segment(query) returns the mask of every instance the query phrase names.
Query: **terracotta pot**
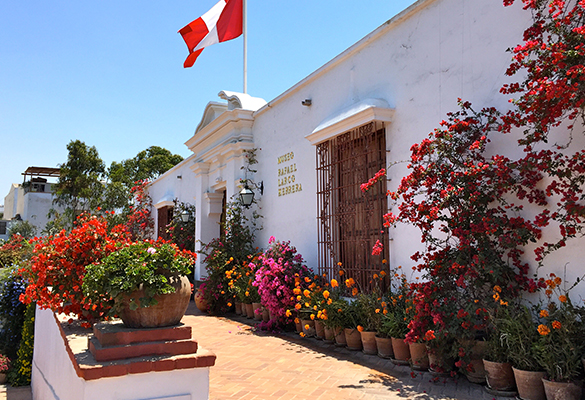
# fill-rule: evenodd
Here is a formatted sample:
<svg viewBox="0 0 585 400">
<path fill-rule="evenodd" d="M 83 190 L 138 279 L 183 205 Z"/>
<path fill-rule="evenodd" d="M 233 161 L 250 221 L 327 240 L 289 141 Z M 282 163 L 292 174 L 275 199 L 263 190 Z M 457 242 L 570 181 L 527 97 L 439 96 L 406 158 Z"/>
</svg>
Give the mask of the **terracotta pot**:
<svg viewBox="0 0 585 400">
<path fill-rule="evenodd" d="M 334 330 L 335 341 L 337 346 L 346 346 L 347 344 L 344 329 L 340 327 L 335 327 Z"/>
<path fill-rule="evenodd" d="M 555 382 L 542 378 L 542 382 L 543 382 L 547 400 L 581 400 L 582 389 L 581 387 L 572 382 Z"/>
<path fill-rule="evenodd" d="M 242 303 L 240 302 L 235 302 L 235 312 L 237 315 L 241 315 L 242 313 Z"/>
<path fill-rule="evenodd" d="M 208 305 L 206 301 L 203 296 L 203 293 L 199 290 L 198 289 L 195 295 L 194 294 L 194 299 L 196 306 L 199 310 L 203 312 L 207 312 L 208 306 Z"/>
<path fill-rule="evenodd" d="M 429 367 L 429 361 L 427 353 L 426 345 L 423 343 L 410 343 L 409 348 L 411 356 L 411 360 L 412 368 L 418 370 L 427 370 Z"/>
<path fill-rule="evenodd" d="M 305 335 L 305 337 L 311 337 L 315 336 L 315 321 L 309 319 L 307 320 L 301 320 L 302 330 Z"/>
<path fill-rule="evenodd" d="M 498 391 L 513 391 L 516 387 L 513 370 L 510 363 L 502 363 L 489 361 L 484 359 L 483 361 L 486 379 L 489 388 Z"/>
<path fill-rule="evenodd" d="M 131 309 L 129 303 L 132 298 L 139 299 L 145 296 L 144 290 L 140 289 L 127 295 L 121 300 L 120 307 L 121 307 L 120 316 L 125 326 L 132 328 L 149 328 L 170 326 L 178 324 L 184 315 L 188 307 L 191 295 L 191 288 L 189 280 L 186 276 L 171 276 L 169 279 L 171 285 L 175 288 L 175 292 L 156 296 L 157 304 L 149 307 L 139 307 L 135 310 Z"/>
<path fill-rule="evenodd" d="M 526 400 L 546 400 L 546 396 L 543 383 L 543 379 L 545 375 L 545 371 L 531 371 L 519 370 L 513 367 L 513 371 L 518 392 L 519 398 Z"/>
<path fill-rule="evenodd" d="M 315 326 L 316 336 L 319 338 L 323 339 L 325 336 L 324 328 L 325 328 L 322 322 L 322 321 L 316 319 L 314 322 L 315 322 Z"/>
<path fill-rule="evenodd" d="M 471 365 L 472 370 L 470 372 L 466 367 L 463 371 L 469 382 L 481 384 L 485 383 L 485 371 L 483 363 L 483 357 L 485 354 L 487 346 L 487 342 L 478 340 L 474 340 L 470 352 L 470 356 L 471 358 L 469 362 Z M 469 346 L 469 343 L 465 343 L 464 345 Z"/>
<path fill-rule="evenodd" d="M 378 352 L 376 341 L 376 332 L 372 331 L 364 331 L 360 332 L 363 349 L 363 354 L 376 355 Z"/>
<path fill-rule="evenodd" d="M 324 341 L 329 343 L 333 343 L 335 340 L 335 333 L 333 329 L 326 326 L 325 325 L 324 332 Z"/>
<path fill-rule="evenodd" d="M 254 312 L 252 303 L 244 303 L 243 306 L 245 307 L 246 315 L 247 318 L 250 319 L 254 318 Z"/>
<path fill-rule="evenodd" d="M 5 384 L 7 380 L 7 376 L 6 373 L 0 373 L 0 384 Z"/>
<path fill-rule="evenodd" d="M 303 331 L 301 322 L 300 321 L 300 320 L 296 319 L 295 322 L 295 328 L 297 333 L 299 333 Z M 298 322 L 296 321 L 298 320 Z"/>
<path fill-rule="evenodd" d="M 411 357 L 410 352 L 409 346 L 404 341 L 404 339 L 400 338 L 395 338 L 391 338 L 394 356 L 394 359 L 398 361 L 402 361 L 403 364 L 408 364 Z"/>
<path fill-rule="evenodd" d="M 356 351 L 361 350 L 362 350 L 362 344 L 360 332 L 356 329 L 349 328 L 345 328 L 344 330 L 347 346 L 348 349 Z"/>
<path fill-rule="evenodd" d="M 254 319 L 259 321 L 262 320 L 262 308 L 261 303 L 252 303 L 253 311 L 253 317 Z"/>
<path fill-rule="evenodd" d="M 446 356 L 436 349 L 431 348 L 427 346 L 427 353 L 429 360 L 429 370 L 436 376 L 445 376 L 449 375 L 454 368 L 454 358 Z"/>
<path fill-rule="evenodd" d="M 263 322 L 269 322 L 270 320 L 270 316 L 269 311 L 265 308 L 263 308 L 262 314 L 262 318 Z"/>
<path fill-rule="evenodd" d="M 376 336 L 375 339 L 377 348 L 378 356 L 382 358 L 388 358 L 386 359 L 393 358 L 394 354 L 392 346 L 392 342 L 391 338 L 385 337 L 380 337 Z"/>
</svg>

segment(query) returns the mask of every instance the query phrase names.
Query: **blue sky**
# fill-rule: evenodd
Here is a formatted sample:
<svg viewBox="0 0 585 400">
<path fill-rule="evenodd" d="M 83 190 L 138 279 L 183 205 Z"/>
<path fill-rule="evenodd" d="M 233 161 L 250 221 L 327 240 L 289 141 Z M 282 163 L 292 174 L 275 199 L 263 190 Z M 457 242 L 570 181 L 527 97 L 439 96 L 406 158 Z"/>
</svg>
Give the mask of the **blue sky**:
<svg viewBox="0 0 585 400">
<path fill-rule="evenodd" d="M 23 182 L 21 174 L 29 166 L 55 167 L 67 160 L 66 144 L 77 138 L 96 148 L 107 166 L 112 162 L 134 157 L 140 151 L 157 144 L 187 158 L 189 151 L 183 143 L 192 136 L 207 102 L 220 100 L 216 95 L 222 90 L 243 91 L 242 37 L 206 48 L 193 67 L 185 70 L 182 66 L 188 52 L 178 30 L 210 9 L 218 0 L 177 0 L 170 2 L 121 1 L 103 0 L 94 2 L 55 0 L 0 0 L 0 205 L 8 193 L 11 183 Z M 270 101 L 414 2 L 414 0 L 311 0 L 284 1 L 248 0 L 248 94 Z"/>
</svg>

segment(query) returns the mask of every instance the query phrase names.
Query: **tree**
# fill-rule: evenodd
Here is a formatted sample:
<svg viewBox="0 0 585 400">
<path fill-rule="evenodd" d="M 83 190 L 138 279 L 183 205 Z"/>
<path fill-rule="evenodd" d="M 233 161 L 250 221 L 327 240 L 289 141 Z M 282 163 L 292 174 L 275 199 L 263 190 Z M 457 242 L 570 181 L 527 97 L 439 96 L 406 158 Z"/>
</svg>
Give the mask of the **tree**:
<svg viewBox="0 0 585 400">
<path fill-rule="evenodd" d="M 156 146 L 152 146 L 142 151 L 133 158 L 125 160 L 119 163 L 114 161 L 110 167 L 108 173 L 109 178 L 112 183 L 117 182 L 124 184 L 127 188 L 131 188 L 138 181 L 151 181 L 157 178 L 183 160 L 182 156 L 176 154 L 172 154 L 169 150 Z"/>
<path fill-rule="evenodd" d="M 75 140 L 70 142 L 67 146 L 68 154 L 68 158 L 65 164 L 60 165 L 61 171 L 57 186 L 53 203 L 54 204 L 65 208 L 64 214 L 68 225 L 72 227 L 75 219 L 80 212 L 95 209 L 99 206 L 104 192 L 104 185 L 102 182 L 105 176 L 105 167 L 104 163 L 99 156 L 97 149 L 93 146 L 89 147 L 83 142 L 79 140 Z"/>
</svg>

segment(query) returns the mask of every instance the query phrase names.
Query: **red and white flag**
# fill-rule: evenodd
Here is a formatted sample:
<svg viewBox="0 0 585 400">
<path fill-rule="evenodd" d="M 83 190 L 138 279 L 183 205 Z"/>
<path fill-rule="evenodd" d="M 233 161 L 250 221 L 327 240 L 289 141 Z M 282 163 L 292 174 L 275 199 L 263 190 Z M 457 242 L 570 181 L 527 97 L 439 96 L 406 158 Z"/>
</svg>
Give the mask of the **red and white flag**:
<svg viewBox="0 0 585 400">
<path fill-rule="evenodd" d="M 234 39 L 242 34 L 243 18 L 243 0 L 220 0 L 218 3 L 202 16 L 190 23 L 179 31 L 187 45 L 190 53 L 184 63 L 185 68 L 191 67 L 205 47 L 218 43 Z"/>
</svg>

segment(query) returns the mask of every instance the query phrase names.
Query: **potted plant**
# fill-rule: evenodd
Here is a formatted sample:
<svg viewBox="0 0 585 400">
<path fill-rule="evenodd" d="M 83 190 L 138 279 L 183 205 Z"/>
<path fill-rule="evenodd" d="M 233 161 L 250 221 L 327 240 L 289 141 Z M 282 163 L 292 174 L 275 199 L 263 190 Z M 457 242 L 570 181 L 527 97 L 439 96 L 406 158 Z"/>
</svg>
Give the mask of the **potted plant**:
<svg viewBox="0 0 585 400">
<path fill-rule="evenodd" d="M 513 392 L 516 386 L 510 356 L 510 348 L 508 342 L 508 335 L 502 328 L 505 322 L 509 321 L 511 312 L 510 309 L 516 308 L 516 304 L 505 301 L 501 298 L 501 288 L 497 285 L 494 289 L 494 294 L 495 306 L 491 311 L 489 317 L 487 335 L 487 347 L 483 359 L 486 379 L 488 387 L 494 391 L 503 392 Z"/>
<path fill-rule="evenodd" d="M 547 288 L 546 293 L 547 299 L 543 304 L 539 313 L 539 324 L 537 329 L 540 336 L 536 343 L 536 357 L 542 367 L 546 371 L 547 377 L 543 381 L 546 394 L 549 399 L 556 398 L 558 392 L 563 392 L 563 398 L 569 400 L 581 398 L 581 385 L 575 384 L 576 380 L 582 372 L 583 366 L 581 360 L 585 346 L 583 339 L 585 332 L 581 309 L 573 305 L 569 296 L 569 290 L 561 290 L 562 279 L 550 273 L 550 278 L 546 280 Z"/>
<path fill-rule="evenodd" d="M 519 397 L 524 399 L 545 400 L 546 397 L 542 380 L 545 376 L 545 372 L 538 362 L 535 345 L 539 339 L 539 335 L 532 308 L 522 304 L 516 303 L 508 307 L 507 313 L 501 316 L 496 320 L 499 333 L 506 337 L 506 343 L 508 358 L 511 362 Z"/>
<path fill-rule="evenodd" d="M 167 326 L 177 324 L 185 313 L 191 296 L 191 285 L 187 277 L 196 258 L 195 254 L 186 250 L 179 250 L 177 246 L 171 243 L 157 242 L 136 242 L 127 245 L 112 253 L 100 261 L 88 266 L 83 283 L 83 290 L 90 302 L 89 307 L 106 302 L 112 305 L 111 314 L 119 315 L 126 326 L 136 328 Z"/>
<path fill-rule="evenodd" d="M 378 291 L 376 290 L 369 293 L 360 293 L 355 300 L 359 324 L 358 327 L 360 334 L 364 353 L 372 355 L 377 354 L 378 352 L 375 335 L 381 323 L 381 316 L 380 301 L 381 297 Z M 377 280 L 377 275 L 373 278 Z"/>
</svg>

